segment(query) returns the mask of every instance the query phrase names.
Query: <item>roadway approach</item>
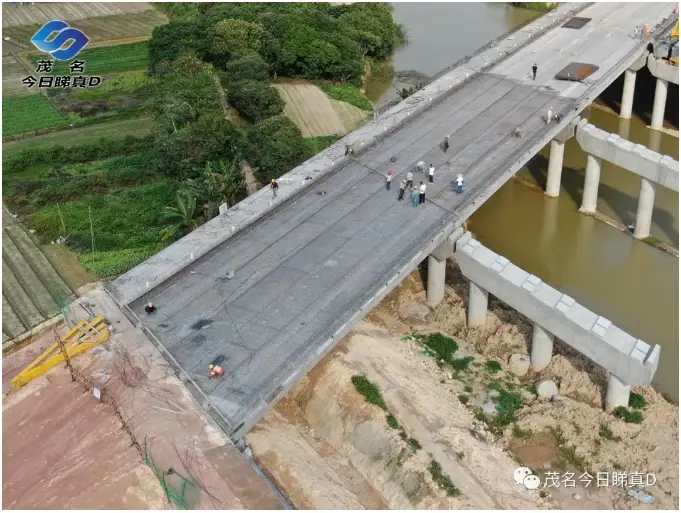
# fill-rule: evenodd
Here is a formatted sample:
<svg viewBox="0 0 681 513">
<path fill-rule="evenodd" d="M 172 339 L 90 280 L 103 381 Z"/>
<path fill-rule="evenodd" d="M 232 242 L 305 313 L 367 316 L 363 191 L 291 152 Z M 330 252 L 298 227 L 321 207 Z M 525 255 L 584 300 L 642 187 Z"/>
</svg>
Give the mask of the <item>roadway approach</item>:
<svg viewBox="0 0 681 513">
<path fill-rule="evenodd" d="M 429 86 L 409 99 L 433 102 L 429 107 L 347 160 L 345 165 L 318 178 L 227 238 L 202 256 L 199 245 L 217 234 L 199 229 L 182 240 L 112 283 L 109 291 L 159 347 L 211 415 L 237 441 L 325 355 L 351 328 L 481 205 L 641 55 L 649 42 L 631 37 L 636 25 L 645 24 L 652 30 L 668 29 L 674 4 L 639 3 L 565 5 L 496 43 L 510 50 L 488 49 L 484 62 L 474 67 L 472 59 L 432 83 L 445 85 L 440 99 L 428 98 Z M 398 184 L 420 159 L 435 166 L 434 184 L 427 184 L 426 203 L 414 209 L 408 199 L 397 201 Z M 572 62 L 588 63 L 600 68 L 583 82 L 559 81 L 553 76 Z M 221 358 L 226 376 L 208 380 L 208 363 Z M 452 183 L 458 173 L 464 173 L 466 189 L 463 195 L 454 194 Z M 561 25 L 576 16 L 590 19 L 581 29 L 565 28 Z M 565 115 L 563 122 L 546 124 L 547 108 Z M 149 274 L 165 266 L 169 275 L 149 284 Z M 153 301 L 159 311 L 148 317 L 144 312 L 145 301 Z M 392 189 L 386 190 L 384 173 L 393 169 Z M 446 135 L 451 135 L 449 150 L 445 153 L 441 145 Z M 446 86 L 449 77 L 463 74 L 465 78 Z M 415 174 L 415 185 L 428 179 L 424 174 Z M 530 69 L 537 62 L 537 79 L 533 82 Z M 261 191 L 263 203 L 270 191 Z M 171 268 L 180 257 L 183 263 Z"/>
</svg>

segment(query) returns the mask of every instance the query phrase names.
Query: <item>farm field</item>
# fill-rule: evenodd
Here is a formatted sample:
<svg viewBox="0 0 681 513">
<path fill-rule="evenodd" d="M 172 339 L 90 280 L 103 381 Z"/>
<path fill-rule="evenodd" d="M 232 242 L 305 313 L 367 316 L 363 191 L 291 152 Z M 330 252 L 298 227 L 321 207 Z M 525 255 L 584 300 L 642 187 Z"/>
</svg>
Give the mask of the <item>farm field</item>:
<svg viewBox="0 0 681 513">
<path fill-rule="evenodd" d="M 2 113 L 3 122 L 2 135 L 7 136 L 47 128 L 66 125 L 67 121 L 58 113 L 47 99 L 42 94 L 34 94 L 34 95 L 15 98 L 4 99 Z"/>
<path fill-rule="evenodd" d="M 28 87 L 21 82 L 23 78 L 29 75 L 17 56 L 11 55 L 3 55 L 2 60 L 2 93 L 4 98 L 34 94 Z"/>
<path fill-rule="evenodd" d="M 2 244 L 2 260 L 3 278 L 2 282 L 3 304 L 3 341 L 15 338 L 58 313 L 61 306 L 73 299 L 73 293 L 23 227 L 18 224 L 11 224 L 4 227 L 4 234 Z"/>
<path fill-rule="evenodd" d="M 300 129 L 303 137 L 342 136 L 360 126 L 368 118 L 369 113 L 351 105 L 331 99 L 317 86 L 310 84 L 273 84 L 286 104 L 284 108 L 284 114 L 292 120 Z"/>
<path fill-rule="evenodd" d="M 6 28 L 24 25 L 41 25 L 53 19 L 61 19 L 65 21 L 74 21 L 89 18 L 136 13 L 153 10 L 153 6 L 148 3 L 121 3 L 97 2 L 75 3 L 68 2 L 60 3 L 37 3 L 33 5 L 20 5 L 16 3 L 12 4 L 3 2 L 2 8 L 3 20 L 2 25 L 4 34 Z"/>
<path fill-rule="evenodd" d="M 148 44 L 145 40 L 135 43 L 112 46 L 108 46 L 83 50 L 78 56 L 78 60 L 86 61 L 85 68 L 85 75 L 106 75 L 146 69 L 148 65 Z M 69 62 L 56 61 L 51 74 L 56 75 L 69 75 Z M 29 60 L 35 65 L 38 60 L 45 59 L 45 54 L 33 53 L 29 55 Z"/>
<path fill-rule="evenodd" d="M 149 118 L 144 117 L 132 119 L 117 120 L 99 124 L 63 130 L 52 133 L 3 142 L 2 147 L 5 155 L 12 151 L 16 151 L 24 149 L 56 145 L 71 146 L 102 138 L 113 139 L 121 139 L 127 136 L 143 137 L 150 134 L 153 128 L 153 121 Z"/>
</svg>

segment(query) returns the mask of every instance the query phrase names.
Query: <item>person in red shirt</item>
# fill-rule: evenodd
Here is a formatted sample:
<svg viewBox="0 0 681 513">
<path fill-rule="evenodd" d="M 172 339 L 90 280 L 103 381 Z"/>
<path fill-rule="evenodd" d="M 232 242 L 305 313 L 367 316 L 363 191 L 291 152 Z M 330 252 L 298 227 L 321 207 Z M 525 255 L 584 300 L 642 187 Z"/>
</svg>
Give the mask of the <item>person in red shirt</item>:
<svg viewBox="0 0 681 513">
<path fill-rule="evenodd" d="M 224 374 L 224 369 L 218 365 L 210 363 L 209 366 L 210 373 L 209 374 L 209 379 L 216 376 L 223 376 Z"/>
</svg>

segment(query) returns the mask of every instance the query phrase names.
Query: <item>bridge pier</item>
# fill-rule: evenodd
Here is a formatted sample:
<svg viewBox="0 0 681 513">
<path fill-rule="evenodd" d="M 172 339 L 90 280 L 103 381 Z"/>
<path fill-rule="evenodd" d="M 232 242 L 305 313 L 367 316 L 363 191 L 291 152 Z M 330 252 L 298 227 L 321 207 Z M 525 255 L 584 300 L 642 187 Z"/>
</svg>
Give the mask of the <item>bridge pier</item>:
<svg viewBox="0 0 681 513">
<path fill-rule="evenodd" d="M 620 406 L 628 407 L 631 389 L 631 385 L 628 385 L 615 375 L 611 373 L 609 375 L 605 399 L 605 410 L 609 412 Z"/>
<path fill-rule="evenodd" d="M 635 225 L 633 234 L 636 239 L 644 239 L 650 235 L 650 229 L 654 207 L 655 189 L 655 183 L 641 176 L 641 182 L 637 210 Z"/>
<path fill-rule="evenodd" d="M 560 192 L 562 168 L 563 168 L 564 149 L 565 143 L 554 138 L 551 142 L 546 188 L 546 194 L 551 197 L 558 197 Z"/>
<path fill-rule="evenodd" d="M 540 371 L 547 367 L 551 361 L 553 352 L 554 336 L 534 322 L 533 329 L 533 335 L 531 349 L 531 366 L 534 371 Z"/>
<path fill-rule="evenodd" d="M 435 306 L 441 302 L 444 298 L 445 290 L 446 259 L 441 260 L 432 254 L 428 258 L 427 291 L 427 304 L 430 306 Z"/>
<path fill-rule="evenodd" d="M 599 158 L 587 153 L 587 162 L 584 183 L 583 196 L 580 211 L 586 213 L 592 213 L 596 211 L 601 168 L 601 158 Z"/>
<path fill-rule="evenodd" d="M 624 118 L 631 118 L 634 97 L 636 77 L 637 72 L 635 70 L 627 69 L 624 73 L 624 83 L 619 117 Z"/>
<path fill-rule="evenodd" d="M 650 128 L 657 130 L 662 129 L 666 104 L 668 85 L 668 81 L 657 77 L 654 99 L 653 109 Z"/>
<path fill-rule="evenodd" d="M 470 280 L 469 298 L 467 316 L 467 323 L 468 327 L 477 327 L 484 326 L 486 322 L 489 292 Z"/>
</svg>

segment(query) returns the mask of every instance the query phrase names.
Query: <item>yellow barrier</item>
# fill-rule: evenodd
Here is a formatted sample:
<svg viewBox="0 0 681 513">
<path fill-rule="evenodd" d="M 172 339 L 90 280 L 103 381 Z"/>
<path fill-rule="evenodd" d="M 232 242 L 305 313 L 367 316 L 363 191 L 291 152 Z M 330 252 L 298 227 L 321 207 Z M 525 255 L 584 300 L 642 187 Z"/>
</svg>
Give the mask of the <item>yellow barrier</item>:
<svg viewBox="0 0 681 513">
<path fill-rule="evenodd" d="M 75 326 L 56 343 L 51 346 L 14 378 L 10 382 L 14 388 L 19 388 L 45 373 L 66 360 L 62 349 L 62 345 L 69 359 L 76 357 L 99 345 L 108 341 L 110 337 L 108 325 L 100 314 L 91 321 L 81 321 Z"/>
</svg>

